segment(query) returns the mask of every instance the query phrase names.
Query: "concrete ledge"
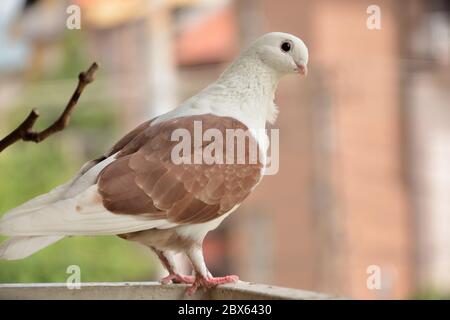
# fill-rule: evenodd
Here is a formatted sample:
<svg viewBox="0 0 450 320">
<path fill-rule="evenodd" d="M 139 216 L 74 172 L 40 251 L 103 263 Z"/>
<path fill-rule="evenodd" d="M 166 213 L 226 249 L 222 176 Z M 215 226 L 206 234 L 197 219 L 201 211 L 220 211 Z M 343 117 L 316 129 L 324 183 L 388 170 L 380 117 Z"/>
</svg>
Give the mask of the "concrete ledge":
<svg viewBox="0 0 450 320">
<path fill-rule="evenodd" d="M 73 299 L 79 300 L 100 299 L 111 299 L 116 300 L 120 299 L 143 300 L 176 300 L 180 299 L 187 300 L 222 300 L 240 299 L 244 300 L 267 299 L 292 299 L 296 300 L 319 299 L 333 299 L 330 297 L 319 293 L 260 284 L 256 284 L 240 281 L 239 283 L 223 285 L 206 291 L 201 289 L 192 297 L 186 297 L 185 292 L 187 286 L 178 284 L 162 285 L 157 282 L 129 282 L 107 283 L 82 283 L 80 289 L 68 289 L 65 283 L 9 284 L 0 284 L 0 299 L 29 299 L 27 300 L 40 299 L 49 300 L 54 299 L 58 300 Z"/>
</svg>

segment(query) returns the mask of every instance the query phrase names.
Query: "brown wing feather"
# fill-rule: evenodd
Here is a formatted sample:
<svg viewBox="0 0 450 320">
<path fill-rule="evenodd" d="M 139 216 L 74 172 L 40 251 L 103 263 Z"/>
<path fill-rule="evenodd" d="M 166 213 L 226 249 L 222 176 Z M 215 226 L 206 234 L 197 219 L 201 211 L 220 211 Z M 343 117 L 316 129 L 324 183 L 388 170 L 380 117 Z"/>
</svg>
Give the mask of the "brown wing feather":
<svg viewBox="0 0 450 320">
<path fill-rule="evenodd" d="M 246 146 L 246 164 L 176 164 L 171 161 L 171 151 L 178 141 L 171 141 L 172 132 L 176 129 L 185 128 L 194 136 L 194 121 L 201 121 L 203 132 L 211 128 L 218 129 L 225 138 L 226 129 L 238 129 L 247 130 L 246 126 L 232 118 L 209 115 L 201 115 L 174 119 L 150 126 L 147 122 L 139 127 L 127 137 L 121 140 L 128 143 L 118 143 L 121 147 L 116 160 L 103 169 L 98 178 L 98 188 L 105 207 L 112 212 L 122 214 L 145 214 L 156 219 L 167 218 L 170 222 L 181 223 L 199 223 L 208 221 L 225 213 L 243 201 L 261 178 L 262 163 L 253 164 L 248 162 L 249 157 L 248 142 Z M 202 148 L 219 141 L 203 142 Z M 222 144 L 224 159 L 229 151 Z M 193 151 L 194 142 L 192 138 L 191 145 Z M 237 150 L 236 141 L 234 150 Z"/>
</svg>

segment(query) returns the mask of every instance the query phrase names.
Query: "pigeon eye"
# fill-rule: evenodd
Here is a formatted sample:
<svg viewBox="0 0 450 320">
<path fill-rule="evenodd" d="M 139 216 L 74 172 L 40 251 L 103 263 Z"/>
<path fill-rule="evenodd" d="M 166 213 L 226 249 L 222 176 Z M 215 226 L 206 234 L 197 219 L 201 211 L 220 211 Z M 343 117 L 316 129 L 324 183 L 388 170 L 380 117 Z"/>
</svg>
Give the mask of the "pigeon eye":
<svg viewBox="0 0 450 320">
<path fill-rule="evenodd" d="M 281 50 L 285 52 L 289 52 L 291 50 L 291 46 L 292 47 L 290 42 L 286 41 L 282 43 L 281 46 Z"/>
</svg>

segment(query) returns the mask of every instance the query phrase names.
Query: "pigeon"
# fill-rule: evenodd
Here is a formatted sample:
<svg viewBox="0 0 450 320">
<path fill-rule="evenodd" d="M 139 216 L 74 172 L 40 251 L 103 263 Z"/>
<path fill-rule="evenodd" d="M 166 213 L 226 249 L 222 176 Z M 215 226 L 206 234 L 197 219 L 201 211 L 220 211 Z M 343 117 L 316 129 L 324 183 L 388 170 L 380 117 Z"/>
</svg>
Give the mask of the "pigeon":
<svg viewBox="0 0 450 320">
<path fill-rule="evenodd" d="M 141 124 L 118 141 L 106 154 L 85 164 L 72 180 L 7 212 L 0 221 L 0 234 L 9 238 L 0 245 L 0 258 L 8 260 L 22 259 L 68 236 L 116 235 L 124 239 L 142 244 L 154 251 L 169 274 L 160 281 L 164 284 L 175 283 L 188 284 L 187 294 L 193 294 L 199 287 L 208 288 L 240 280 L 236 275 L 214 277 L 205 264 L 202 247 L 205 236 L 241 205 L 260 182 L 265 172 L 269 142 L 265 129 L 268 123 L 274 123 L 279 111 L 274 102 L 275 91 L 280 78 L 289 74 L 307 75 L 308 49 L 302 40 L 288 33 L 270 32 L 257 39 L 211 84 L 173 110 Z M 193 275 L 182 275 L 176 269 L 174 254 L 184 253 L 192 265 Z M 256 146 L 256 162 L 253 152 Z M 237 133 L 244 134 L 242 140 Z"/>
</svg>

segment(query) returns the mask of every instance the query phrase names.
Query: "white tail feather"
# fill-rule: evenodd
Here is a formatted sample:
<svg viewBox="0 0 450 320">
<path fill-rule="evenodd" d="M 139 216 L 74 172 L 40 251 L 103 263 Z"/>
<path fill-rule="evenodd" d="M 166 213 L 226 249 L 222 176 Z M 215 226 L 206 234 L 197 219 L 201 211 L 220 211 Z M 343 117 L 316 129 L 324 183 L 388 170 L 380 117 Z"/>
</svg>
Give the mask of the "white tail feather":
<svg viewBox="0 0 450 320">
<path fill-rule="evenodd" d="M 12 209 L 2 216 L 5 218 L 13 216 L 11 215 L 20 214 L 39 209 L 63 199 L 75 196 L 84 191 L 94 184 L 95 184 L 96 178 L 99 172 L 107 165 L 115 159 L 115 154 L 92 167 L 86 171 L 84 168 L 89 165 L 89 162 L 85 164 L 78 174 L 72 179 L 66 183 L 57 187 L 45 194 L 36 197 L 15 208 Z"/>
<path fill-rule="evenodd" d="M 166 227 L 171 224 L 165 219 L 155 220 L 144 215 L 135 215 L 117 214 L 110 212 L 104 208 L 102 202 L 97 200 L 99 196 L 96 185 L 93 185 L 85 191 L 73 198 L 58 201 L 36 209 L 19 212 L 6 216 L 0 220 L 0 234 L 13 237 L 18 236 L 43 236 L 58 235 L 62 236 L 67 235 L 112 235 L 143 230 L 160 227 Z"/>
<path fill-rule="evenodd" d="M 0 259 L 13 260 L 22 259 L 29 256 L 34 253 L 62 239 L 64 236 L 33 236 L 29 237 L 14 237 L 7 240 L 3 242 L 0 246 Z"/>
<path fill-rule="evenodd" d="M 57 187 L 49 192 L 49 193 L 38 196 L 7 212 L 3 217 L 11 216 L 20 212 L 21 213 L 29 211 L 32 211 L 52 203 L 59 200 L 62 196 L 67 190 L 71 182 L 65 184 Z"/>
</svg>

